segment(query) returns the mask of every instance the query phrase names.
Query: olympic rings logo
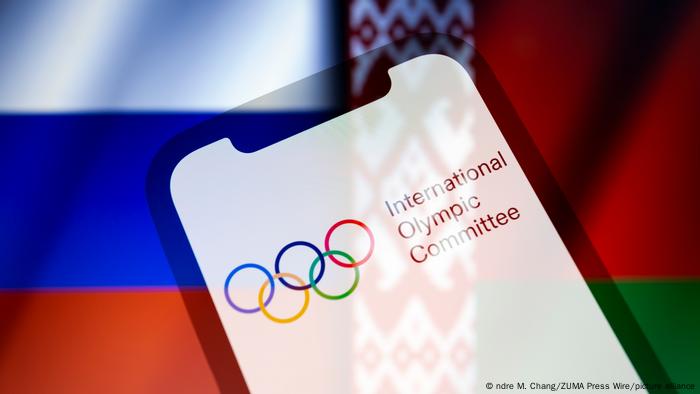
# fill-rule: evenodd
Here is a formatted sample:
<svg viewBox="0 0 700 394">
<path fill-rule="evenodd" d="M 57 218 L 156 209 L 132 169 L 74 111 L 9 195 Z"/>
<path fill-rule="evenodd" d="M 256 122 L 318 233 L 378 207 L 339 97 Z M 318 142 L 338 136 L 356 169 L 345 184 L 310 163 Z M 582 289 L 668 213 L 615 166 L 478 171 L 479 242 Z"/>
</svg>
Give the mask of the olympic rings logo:
<svg viewBox="0 0 700 394">
<path fill-rule="evenodd" d="M 276 271 L 274 275 L 261 265 L 253 263 L 245 263 L 234 268 L 229 274 L 225 282 L 224 289 L 225 297 L 229 305 L 235 310 L 241 313 L 250 314 L 260 312 L 271 321 L 278 323 L 290 323 L 300 318 L 308 309 L 310 298 L 309 291 L 310 287 L 321 297 L 330 300 L 339 300 L 347 297 L 355 291 L 360 281 L 359 267 L 367 262 L 373 253 L 375 241 L 373 233 L 365 223 L 352 219 L 344 219 L 331 226 L 325 235 L 323 252 L 313 244 L 305 241 L 294 241 L 284 246 L 276 256 L 274 267 Z M 261 286 L 258 293 L 257 302 L 258 306 L 253 308 L 244 308 L 233 303 L 229 289 L 232 280 L 236 274 L 245 269 L 255 269 L 264 273 L 266 280 Z M 334 231 L 344 225 L 357 225 L 366 232 L 370 240 L 369 250 L 362 259 L 357 260 L 349 254 L 340 250 L 330 248 L 331 237 Z M 304 301 L 300 311 L 290 317 L 282 318 L 274 316 L 267 309 L 275 294 L 276 288 L 274 279 L 278 279 L 281 284 L 292 290 L 304 292 Z M 354 270 L 354 281 L 348 290 L 339 294 L 328 294 L 319 289 L 318 285 L 324 274 L 325 270 L 326 258 L 342 268 L 350 268 Z M 295 247 L 306 247 L 312 250 L 316 255 L 310 266 L 307 284 L 300 276 L 287 272 L 282 272 L 280 267 L 282 258 L 286 252 Z M 321 266 L 318 273 L 314 279 L 314 271 L 319 264 Z M 264 294 L 269 285 L 270 291 L 265 299 Z M 292 285 L 288 280 L 297 283 Z M 338 257 L 343 258 L 345 262 L 338 259 Z"/>
</svg>

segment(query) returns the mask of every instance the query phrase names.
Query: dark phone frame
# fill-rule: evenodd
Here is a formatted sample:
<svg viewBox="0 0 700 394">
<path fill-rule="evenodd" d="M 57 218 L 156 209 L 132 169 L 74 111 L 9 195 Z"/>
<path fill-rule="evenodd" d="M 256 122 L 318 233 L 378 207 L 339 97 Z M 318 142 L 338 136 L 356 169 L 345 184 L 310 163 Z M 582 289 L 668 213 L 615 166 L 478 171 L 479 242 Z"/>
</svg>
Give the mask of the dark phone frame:
<svg viewBox="0 0 700 394">
<path fill-rule="evenodd" d="M 640 377 L 646 384 L 671 382 L 665 370 L 595 249 L 567 199 L 489 66 L 473 46 L 457 38 L 445 34 L 427 33 L 406 38 L 346 61 L 263 97 L 294 92 L 305 86 L 324 87 L 324 100 L 331 93 L 335 106 L 327 111 L 274 113 L 251 112 L 245 109 L 257 100 L 217 116 L 175 136 L 160 149 L 152 161 L 146 180 L 146 192 L 149 205 L 160 239 L 191 320 L 221 392 L 248 392 L 246 384 L 204 281 L 203 277 L 178 216 L 170 192 L 170 178 L 176 166 L 186 155 L 223 138 L 228 138 L 239 151 L 251 153 L 295 135 L 353 109 L 370 103 L 387 94 L 391 85 L 387 69 L 413 58 L 428 54 L 444 54 L 458 61 L 469 73 L 498 126 L 582 275 L 586 280 L 611 281 L 605 293 L 592 293 Z M 361 93 L 349 96 L 350 69 L 370 57 L 376 60 Z M 454 54 L 470 51 L 470 64 L 463 64 Z"/>
</svg>

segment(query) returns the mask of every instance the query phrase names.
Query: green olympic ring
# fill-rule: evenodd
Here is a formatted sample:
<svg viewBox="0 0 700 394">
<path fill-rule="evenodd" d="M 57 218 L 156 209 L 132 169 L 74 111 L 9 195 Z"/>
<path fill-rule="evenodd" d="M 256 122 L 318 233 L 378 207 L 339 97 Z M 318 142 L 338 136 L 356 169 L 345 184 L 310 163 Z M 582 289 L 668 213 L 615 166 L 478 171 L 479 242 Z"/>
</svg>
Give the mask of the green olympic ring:
<svg viewBox="0 0 700 394">
<path fill-rule="evenodd" d="M 322 292 L 318 287 L 313 277 L 314 270 L 321 258 L 316 257 L 310 267 L 309 276 L 311 286 L 318 295 L 329 300 L 340 300 L 352 294 L 357 287 L 360 279 L 359 270 L 357 266 L 353 267 L 355 274 L 355 278 L 353 284 L 348 290 L 341 294 L 333 295 Z M 330 250 L 323 253 L 324 258 L 330 255 L 336 255 L 341 256 L 350 261 L 350 265 L 355 263 L 354 258 L 345 252 L 337 250 Z"/>
</svg>

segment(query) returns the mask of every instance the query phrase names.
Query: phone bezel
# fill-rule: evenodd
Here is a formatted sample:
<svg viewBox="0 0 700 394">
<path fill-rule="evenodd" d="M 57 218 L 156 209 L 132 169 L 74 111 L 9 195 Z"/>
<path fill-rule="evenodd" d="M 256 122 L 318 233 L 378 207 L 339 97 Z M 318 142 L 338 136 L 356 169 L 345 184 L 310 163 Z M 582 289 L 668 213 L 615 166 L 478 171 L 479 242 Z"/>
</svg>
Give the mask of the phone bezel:
<svg viewBox="0 0 700 394">
<path fill-rule="evenodd" d="M 183 132 L 169 140 L 156 154 L 149 169 L 146 184 L 147 200 L 162 244 L 187 310 L 219 388 L 224 392 L 240 392 L 248 389 L 203 278 L 178 216 L 170 194 L 170 178 L 176 166 L 186 155 L 223 138 L 229 138 L 235 147 L 243 152 L 251 153 L 297 134 L 346 112 L 370 103 L 386 95 L 391 87 L 388 69 L 412 58 L 429 54 L 441 54 L 449 56 L 460 63 L 470 75 L 498 126 L 582 275 L 588 281 L 607 281 L 611 283 L 604 294 L 593 292 L 597 302 L 639 375 L 645 383 L 669 382 L 668 375 L 593 246 L 582 225 L 528 132 L 487 63 L 474 47 L 460 39 L 445 34 L 425 33 L 399 40 L 342 63 L 269 94 L 288 97 L 290 91 L 310 91 L 301 86 L 324 86 L 318 101 L 326 99 L 330 88 L 335 105 L 325 110 L 269 113 L 252 110 L 259 99 L 228 111 Z M 350 76 L 353 68 L 370 60 L 375 63 L 361 92 L 350 93 Z M 454 54 L 469 52 L 470 64 L 464 64 Z"/>
</svg>

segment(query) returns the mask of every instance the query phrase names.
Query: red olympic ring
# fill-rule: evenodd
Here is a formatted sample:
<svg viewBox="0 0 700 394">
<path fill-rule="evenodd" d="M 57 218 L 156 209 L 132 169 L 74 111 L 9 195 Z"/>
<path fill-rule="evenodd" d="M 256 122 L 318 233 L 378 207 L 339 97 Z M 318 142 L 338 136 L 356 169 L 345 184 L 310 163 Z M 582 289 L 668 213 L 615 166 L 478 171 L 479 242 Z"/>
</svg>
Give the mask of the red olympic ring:
<svg viewBox="0 0 700 394">
<path fill-rule="evenodd" d="M 363 264 L 369 260 L 373 252 L 375 243 L 374 236 L 373 234 L 367 225 L 360 221 L 352 219 L 345 219 L 334 224 L 328 231 L 325 237 L 324 244 L 327 253 L 331 250 L 330 245 L 330 238 L 334 230 L 345 224 L 354 224 L 362 228 L 368 234 L 370 241 L 370 245 L 369 250 L 365 257 L 353 263 L 345 263 L 336 259 L 335 255 L 329 254 L 327 257 L 336 264 L 342 267 L 351 268 L 357 267 Z"/>
</svg>

